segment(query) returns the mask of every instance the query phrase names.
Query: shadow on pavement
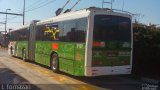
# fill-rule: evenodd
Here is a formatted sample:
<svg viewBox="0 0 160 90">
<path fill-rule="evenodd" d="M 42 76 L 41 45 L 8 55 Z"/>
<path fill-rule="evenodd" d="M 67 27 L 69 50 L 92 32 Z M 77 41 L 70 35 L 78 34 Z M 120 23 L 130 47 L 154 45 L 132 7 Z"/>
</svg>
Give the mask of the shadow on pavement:
<svg viewBox="0 0 160 90">
<path fill-rule="evenodd" d="M 108 89 L 111 90 L 142 90 L 142 83 L 140 81 L 136 81 L 134 80 L 129 76 L 104 76 L 88 77 L 79 77 L 78 75 L 78 77 L 70 75 L 67 75 L 73 78 L 84 82 L 89 84 L 94 85 L 99 87 L 104 88 L 108 90 Z"/>
<path fill-rule="evenodd" d="M 7 68 L 0 68 L 0 90 L 4 89 L 5 90 L 10 90 L 14 88 L 16 88 L 16 90 L 21 90 L 22 89 L 21 86 L 24 86 L 22 87 L 26 86 L 26 89 L 24 90 L 40 90 L 40 88 L 39 88 L 34 85 L 29 83 L 29 81 L 28 81 L 22 77 L 18 75 L 13 71 Z"/>
</svg>

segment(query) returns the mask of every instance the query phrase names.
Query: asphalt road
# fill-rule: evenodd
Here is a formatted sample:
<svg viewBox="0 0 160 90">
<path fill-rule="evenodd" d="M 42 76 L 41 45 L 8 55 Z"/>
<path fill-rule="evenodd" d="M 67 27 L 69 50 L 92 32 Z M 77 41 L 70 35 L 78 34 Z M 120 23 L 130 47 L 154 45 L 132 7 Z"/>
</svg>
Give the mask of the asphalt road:
<svg viewBox="0 0 160 90">
<path fill-rule="evenodd" d="M 8 89 L 8 90 L 9 86 L 7 87 L 8 83 L 10 85 L 27 85 L 25 86 L 30 88 L 27 90 L 142 90 L 142 86 L 141 82 L 136 81 L 131 78 L 129 78 L 126 76 L 110 76 L 90 77 L 77 77 L 73 76 L 63 73 L 54 73 L 48 68 L 42 67 L 41 65 L 33 64 L 35 63 L 24 62 L 20 59 L 13 57 L 12 57 L 7 54 L 7 50 L 1 49 L 0 50 L 0 90 Z M 10 86 L 11 89 L 13 87 L 11 86 Z M 27 88 L 23 89 L 26 90 L 26 89 Z"/>
</svg>

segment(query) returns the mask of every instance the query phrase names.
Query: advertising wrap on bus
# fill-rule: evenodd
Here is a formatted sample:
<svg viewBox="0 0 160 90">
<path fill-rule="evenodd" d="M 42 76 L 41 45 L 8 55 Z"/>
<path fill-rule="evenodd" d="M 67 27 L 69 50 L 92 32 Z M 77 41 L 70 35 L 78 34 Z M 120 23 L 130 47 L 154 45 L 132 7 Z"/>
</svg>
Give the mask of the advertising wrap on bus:
<svg viewBox="0 0 160 90">
<path fill-rule="evenodd" d="M 34 21 L 30 24 L 11 31 L 10 35 L 11 39 L 8 50 L 11 55 L 15 56 L 20 57 L 25 61 L 30 61 L 38 63 L 49 67 L 55 72 L 62 71 L 72 75 L 79 76 L 93 76 L 108 75 L 129 74 L 131 73 L 132 65 L 132 33 L 131 20 L 131 16 L 127 14 L 109 11 L 106 9 L 93 8 L 89 9 L 86 9 L 74 12 L 66 13 L 49 19 L 38 21 Z"/>
</svg>

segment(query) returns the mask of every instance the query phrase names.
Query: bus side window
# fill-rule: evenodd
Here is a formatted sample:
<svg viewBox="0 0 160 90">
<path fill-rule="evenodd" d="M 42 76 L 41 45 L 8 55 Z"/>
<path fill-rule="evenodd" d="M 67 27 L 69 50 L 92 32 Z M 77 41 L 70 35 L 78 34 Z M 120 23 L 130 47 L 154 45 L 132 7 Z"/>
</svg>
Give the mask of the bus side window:
<svg viewBox="0 0 160 90">
<path fill-rule="evenodd" d="M 43 26 L 44 25 L 39 25 L 37 26 L 36 35 L 36 40 L 39 41 L 43 41 L 44 39 Z"/>
<path fill-rule="evenodd" d="M 66 43 L 67 42 L 75 42 L 75 33 L 76 27 L 75 20 L 71 20 L 69 21 L 65 21 L 64 24 L 63 29 L 64 27 L 63 38 Z"/>
<path fill-rule="evenodd" d="M 78 42 L 85 42 L 86 36 L 87 26 L 88 26 L 87 22 L 87 18 L 79 18 L 81 19 L 77 19 L 76 24 L 75 38 L 75 41 Z"/>
</svg>

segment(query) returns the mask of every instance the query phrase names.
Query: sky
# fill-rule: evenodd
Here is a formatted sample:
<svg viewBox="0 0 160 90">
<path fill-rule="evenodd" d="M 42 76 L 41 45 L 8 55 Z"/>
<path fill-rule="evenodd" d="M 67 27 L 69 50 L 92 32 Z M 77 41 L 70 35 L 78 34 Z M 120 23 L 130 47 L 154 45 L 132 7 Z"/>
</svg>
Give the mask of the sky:
<svg viewBox="0 0 160 90">
<path fill-rule="evenodd" d="M 140 22 L 146 24 L 152 23 L 153 24 L 160 24 L 160 0 L 114 0 L 113 5 L 113 9 L 117 9 L 127 11 L 137 15 L 135 16 L 133 16 L 133 22 L 135 18 Z M 32 20 L 40 20 L 49 18 L 55 16 L 55 11 L 59 8 L 63 6 L 67 0 L 26 0 L 26 3 L 25 24 L 29 24 Z M 0 0 L 0 12 L 6 12 L 6 9 L 12 9 L 7 11 L 7 12 L 11 13 L 15 13 L 22 14 L 23 10 L 23 4 L 24 0 Z M 73 11 L 85 8 L 92 7 L 90 6 L 98 7 L 102 7 L 102 0 L 81 0 L 78 4 L 73 10 Z M 13 29 L 22 25 L 23 18 L 21 16 L 7 15 L 7 30 L 9 29 Z M 6 14 L 0 14 L 0 27 L 0 31 L 4 31 L 4 24 L 1 24 L 1 23 L 5 21 Z M 64 8 L 65 10 L 72 7 L 75 2 L 79 0 L 70 0 L 70 3 Z M 108 3 L 104 4 L 104 8 L 110 8 L 110 4 L 106 4 Z M 112 1 L 110 0 L 104 0 L 107 2 Z"/>
</svg>

